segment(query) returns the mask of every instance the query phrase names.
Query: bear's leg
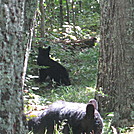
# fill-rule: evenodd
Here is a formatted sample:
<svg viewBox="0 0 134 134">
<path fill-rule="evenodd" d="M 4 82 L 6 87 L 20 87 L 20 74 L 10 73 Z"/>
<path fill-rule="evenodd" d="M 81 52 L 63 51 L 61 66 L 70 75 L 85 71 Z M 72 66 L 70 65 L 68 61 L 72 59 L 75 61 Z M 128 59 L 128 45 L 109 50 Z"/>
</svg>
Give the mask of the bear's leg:
<svg viewBox="0 0 134 134">
<path fill-rule="evenodd" d="M 39 78 L 40 82 L 44 82 L 47 76 L 47 74 L 46 69 L 40 69 L 39 72 Z"/>
<path fill-rule="evenodd" d="M 71 83 L 68 77 L 64 77 L 66 78 L 62 78 L 61 83 L 62 83 L 67 86 L 71 85 Z"/>
<path fill-rule="evenodd" d="M 50 121 L 48 127 L 47 125 L 47 130 L 46 134 L 53 134 L 54 130 L 54 123 L 52 121 L 50 124 Z"/>
<path fill-rule="evenodd" d="M 71 127 L 70 129 L 69 124 L 65 124 L 62 131 L 63 133 L 64 134 L 70 134 L 70 131 Z"/>
</svg>

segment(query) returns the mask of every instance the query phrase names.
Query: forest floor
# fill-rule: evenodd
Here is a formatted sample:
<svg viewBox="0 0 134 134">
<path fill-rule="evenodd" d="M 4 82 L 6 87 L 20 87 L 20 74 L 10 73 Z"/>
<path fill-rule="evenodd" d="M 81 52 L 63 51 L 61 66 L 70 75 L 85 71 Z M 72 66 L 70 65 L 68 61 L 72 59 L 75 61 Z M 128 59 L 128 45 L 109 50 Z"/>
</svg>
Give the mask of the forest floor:
<svg viewBox="0 0 134 134">
<path fill-rule="evenodd" d="M 38 69 L 36 64 L 36 60 L 38 52 L 38 50 L 37 49 L 33 50 L 30 56 L 29 61 L 27 74 L 26 81 L 24 101 L 25 103 L 25 113 L 29 113 L 33 111 L 37 111 L 41 110 L 53 102 L 59 100 L 63 100 L 73 102 L 87 103 L 91 98 L 94 98 L 96 90 L 97 72 L 98 61 L 99 51 L 99 45 L 97 44 L 92 48 L 83 48 L 80 46 L 76 46 L 75 48 L 71 46 L 63 45 L 58 45 L 60 44 L 55 45 L 51 44 L 51 51 L 50 53 L 52 58 L 61 64 L 68 70 L 70 79 L 71 81 L 71 85 L 69 86 L 63 86 L 55 87 L 55 83 L 43 82 L 42 84 L 38 82 Z M 113 115 L 113 113 L 101 113 L 104 120 L 104 130 L 103 134 L 117 134 L 115 133 L 114 133 L 111 127 L 111 122 Z M 129 129 L 125 128 L 121 129 L 121 134 L 134 134 L 134 129 L 133 132 L 129 132 L 128 133 Z"/>
</svg>

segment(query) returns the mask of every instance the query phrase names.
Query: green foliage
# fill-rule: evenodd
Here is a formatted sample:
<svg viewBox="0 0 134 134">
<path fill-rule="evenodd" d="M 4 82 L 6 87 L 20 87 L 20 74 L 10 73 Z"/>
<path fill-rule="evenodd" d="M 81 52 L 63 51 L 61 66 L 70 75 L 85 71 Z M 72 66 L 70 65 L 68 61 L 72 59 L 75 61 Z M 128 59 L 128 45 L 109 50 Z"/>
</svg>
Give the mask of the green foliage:
<svg viewBox="0 0 134 134">
<path fill-rule="evenodd" d="M 36 62 L 32 62 L 36 59 L 37 55 L 31 54 L 29 60 L 27 78 L 27 82 L 26 82 L 28 90 L 30 90 L 32 94 L 33 93 L 32 89 L 37 89 L 38 94 L 45 98 L 45 102 L 50 101 L 52 102 L 60 99 L 63 100 L 77 102 L 83 102 L 88 103 L 89 99 L 94 97 L 94 93 L 95 91 L 94 89 L 96 80 L 97 70 L 98 49 L 98 45 L 94 48 L 88 49 L 81 49 L 79 46 L 78 49 L 71 50 L 73 49 L 68 47 L 66 49 L 64 45 L 52 45 L 51 43 L 52 48 L 50 54 L 51 52 L 51 58 L 52 58 L 66 67 L 70 75 L 71 82 L 71 86 L 65 87 L 67 86 L 60 86 L 56 88 L 54 87 L 49 87 L 47 82 L 44 82 L 43 84 L 36 82 L 35 75 L 38 75 L 38 71 L 39 67 L 36 64 Z"/>
<path fill-rule="evenodd" d="M 28 93 L 24 96 L 25 104 L 25 111 L 34 110 L 34 106 L 47 105 L 53 102 L 58 100 L 62 100 L 74 102 L 79 102 L 86 103 L 90 100 L 88 99 L 94 98 L 95 90 L 95 86 L 97 71 L 98 48 L 98 45 L 94 48 L 89 49 L 87 48 L 83 49 L 79 46 L 75 49 L 70 46 L 67 46 L 63 44 L 48 44 L 46 45 L 51 45 L 52 48 L 50 53 L 52 58 L 57 61 L 61 63 L 62 65 L 66 67 L 69 72 L 72 85 L 68 86 L 61 86 L 57 87 L 53 86 L 54 82 L 52 86 L 49 86 L 49 82 L 40 83 L 36 82 L 36 79 L 34 79 L 34 75 L 38 75 L 38 67 L 36 64 L 37 52 L 38 52 L 37 48 L 33 48 L 35 49 L 31 51 L 31 54 L 29 58 L 28 70 L 27 75 L 26 88 L 24 89 L 28 90 Z M 56 130 L 56 134 L 60 133 L 60 132 Z M 33 116 L 32 114 L 29 118 L 30 118 L 34 117 Z M 32 53 L 35 52 L 35 54 Z"/>
<path fill-rule="evenodd" d="M 78 45 L 75 49 L 70 46 L 68 46 L 64 44 L 50 44 L 50 43 L 46 45 L 51 45 L 52 48 L 50 54 L 51 52 L 51 58 L 59 62 L 64 66 L 66 67 L 69 72 L 72 85 L 68 86 L 63 86 L 55 87 L 53 82 L 53 86 L 49 86 L 49 82 L 40 83 L 36 82 L 36 79 L 34 79 L 34 75 L 38 75 L 38 67 L 36 64 L 37 52 L 38 52 L 37 48 L 33 48 L 35 49 L 31 51 L 31 56 L 30 54 L 28 69 L 26 87 L 25 87 L 28 91 L 24 97 L 25 103 L 25 110 L 26 112 L 30 110 L 35 110 L 35 105 L 39 107 L 40 106 L 45 106 L 52 103 L 53 102 L 58 100 L 62 100 L 74 102 L 79 102 L 86 103 L 90 100 L 88 99 L 94 98 L 95 92 L 96 92 L 95 87 L 96 83 L 97 71 L 97 64 L 99 53 L 99 46 L 97 45 L 93 48 L 87 48 L 83 49 L 79 46 Z M 103 113 L 104 125 L 104 130 L 103 134 L 112 134 L 114 128 L 112 128 L 111 123 L 113 115 L 113 113 Z M 122 134 L 129 131 L 129 128 L 124 128 L 119 130 L 122 132 Z M 61 132 L 55 129 L 56 133 L 56 134 L 60 134 Z M 30 118 L 35 117 L 32 114 Z M 35 54 L 32 53 L 35 52 Z"/>
<path fill-rule="evenodd" d="M 44 1 L 45 17 L 45 37 L 49 38 L 62 37 L 66 37 L 65 33 L 71 35 L 69 36 L 76 36 L 80 38 L 84 35 L 90 33 L 90 37 L 92 35 L 92 31 L 93 32 L 99 33 L 99 29 L 100 21 L 99 22 L 100 14 L 100 5 L 97 0 L 84 0 L 80 1 L 76 0 L 72 0 L 74 1 L 72 4 L 72 1 L 68 1 L 66 4 L 66 0 L 62 0 L 62 11 L 60 8 L 59 1 L 55 0 L 51 0 L 51 1 L 46 0 Z M 41 14 L 38 8 L 37 12 L 37 16 L 36 20 L 37 20 L 35 27 L 36 28 L 35 33 L 36 31 L 36 37 L 39 37 L 40 35 L 40 22 Z M 69 30 L 71 26 L 71 33 L 69 34 L 70 33 L 66 31 L 68 27 Z M 61 21 L 61 11 L 62 13 L 62 17 L 63 19 Z M 67 5 L 68 3 L 68 7 L 69 11 L 67 9 Z M 62 25 L 61 27 L 61 23 L 63 23 Z M 77 27 L 79 27 L 79 31 L 78 29 Z M 68 15 L 69 13 L 69 17 Z"/>
<path fill-rule="evenodd" d="M 99 46 L 97 45 L 93 48 L 87 48 L 83 49 L 79 46 L 78 45 L 75 49 L 70 46 L 68 46 L 64 44 L 50 44 L 50 43 L 46 45 L 51 45 L 52 48 L 50 53 L 52 58 L 57 61 L 61 63 L 62 65 L 66 67 L 69 72 L 72 85 L 68 86 L 63 86 L 55 87 L 53 82 L 52 86 L 49 86 L 50 82 L 38 83 L 35 78 L 34 80 L 34 75 L 38 75 L 38 67 L 36 64 L 37 52 L 38 52 L 37 48 L 33 48 L 35 49 L 31 51 L 31 53 L 29 61 L 27 78 L 26 87 L 25 87 L 28 91 L 24 97 L 25 103 L 25 111 L 34 110 L 35 106 L 45 106 L 52 103 L 53 102 L 58 100 L 62 100 L 74 102 L 79 102 L 86 103 L 90 100 L 88 99 L 94 98 L 95 92 L 96 92 L 95 87 L 96 83 L 97 71 L 97 64 L 99 53 Z M 113 115 L 113 113 L 103 113 L 104 123 L 104 130 L 103 134 L 112 134 L 114 128 L 112 128 L 111 123 Z M 129 131 L 129 128 L 124 128 L 119 130 L 122 132 L 122 134 Z M 61 132 L 55 129 L 56 133 L 56 134 L 60 134 Z M 35 117 L 32 114 L 30 118 Z M 35 52 L 35 54 L 32 53 Z"/>
<path fill-rule="evenodd" d="M 60 11 L 59 0 L 50 0 L 52 1 L 44 0 L 45 18 L 45 33 L 44 38 L 40 37 L 40 22 L 41 14 L 38 8 L 37 13 L 35 28 L 35 36 L 33 40 L 32 48 L 29 59 L 28 64 L 27 75 L 25 85 L 25 94 L 24 98 L 25 106 L 25 112 L 35 110 L 35 106 L 44 106 L 58 100 L 62 100 L 76 102 L 80 102 L 87 103 L 90 99 L 94 97 L 96 90 L 95 90 L 97 74 L 97 64 L 99 53 L 99 44 L 97 44 L 92 48 L 82 48 L 82 44 L 78 44 L 77 46 L 73 47 L 71 43 L 70 44 L 58 43 L 52 43 L 56 40 L 61 41 L 66 39 L 69 40 L 75 40 L 88 38 L 91 36 L 95 36 L 99 34 L 99 25 L 100 11 L 99 4 L 97 0 L 84 0 L 80 1 L 78 0 L 74 0 L 73 9 L 71 0 L 68 4 L 69 8 L 69 23 L 67 20 L 67 13 L 66 0 L 63 0 L 63 24 L 61 27 Z M 51 83 L 48 81 L 41 83 L 38 82 L 38 72 L 39 66 L 37 66 L 36 61 L 38 53 L 38 49 L 40 42 L 44 42 L 45 46 L 51 46 L 52 48 L 50 54 L 51 54 L 51 58 L 66 67 L 69 73 L 71 81 L 71 86 L 63 86 L 55 87 L 55 82 Z M 103 115 L 104 121 L 104 134 L 112 134 L 113 132 L 111 128 L 111 121 L 114 113 L 108 113 Z M 61 134 L 61 132 L 56 129 L 56 134 Z M 127 131 L 125 128 L 121 130 L 123 133 Z M 32 114 L 30 118 L 35 117 Z"/>
</svg>

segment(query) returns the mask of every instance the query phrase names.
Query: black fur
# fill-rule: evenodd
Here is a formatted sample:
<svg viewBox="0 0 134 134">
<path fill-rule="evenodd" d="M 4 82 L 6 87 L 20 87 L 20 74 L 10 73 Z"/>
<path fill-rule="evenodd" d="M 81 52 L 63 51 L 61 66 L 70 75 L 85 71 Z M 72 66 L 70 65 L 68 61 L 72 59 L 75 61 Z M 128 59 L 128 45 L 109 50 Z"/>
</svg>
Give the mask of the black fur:
<svg viewBox="0 0 134 134">
<path fill-rule="evenodd" d="M 97 129 L 98 125 L 97 123 L 98 123 L 94 114 L 95 110 L 93 105 L 89 103 L 90 104 L 76 103 L 62 101 L 58 101 L 49 106 L 49 108 L 44 111 L 41 116 L 37 117 L 32 119 L 28 122 L 29 130 L 33 130 L 34 134 L 44 134 L 45 130 L 47 130 L 47 134 L 53 134 L 54 132 L 54 124 L 60 124 L 60 122 L 66 120 L 66 124 L 64 126 L 63 133 L 66 134 L 70 134 L 70 127 L 72 130 L 73 134 L 92 134 L 90 133 L 94 131 L 94 134 L 102 134 L 100 133 L 102 132 L 98 133 Z"/>
<path fill-rule="evenodd" d="M 50 51 L 50 46 L 46 49 L 40 47 L 39 50 L 39 52 L 37 60 L 37 64 L 40 66 L 43 66 L 47 68 L 43 68 L 39 69 L 39 76 L 40 82 L 44 82 L 45 81 L 47 76 L 49 76 L 51 80 L 53 79 L 57 84 L 58 85 L 65 85 L 67 86 L 71 84 L 70 82 L 69 75 L 66 69 L 62 65 L 55 61 L 51 59 L 50 59 L 49 55 Z"/>
<path fill-rule="evenodd" d="M 94 37 L 90 38 L 92 39 L 86 41 L 85 39 L 84 43 L 89 47 L 92 47 L 96 44 L 94 43 L 98 40 Z"/>
</svg>

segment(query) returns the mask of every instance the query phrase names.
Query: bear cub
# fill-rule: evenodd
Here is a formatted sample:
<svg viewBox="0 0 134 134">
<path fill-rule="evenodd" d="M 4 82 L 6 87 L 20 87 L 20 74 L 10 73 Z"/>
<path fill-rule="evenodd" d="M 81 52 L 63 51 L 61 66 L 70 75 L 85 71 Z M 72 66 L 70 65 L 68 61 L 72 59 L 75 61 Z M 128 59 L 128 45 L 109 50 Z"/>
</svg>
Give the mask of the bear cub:
<svg viewBox="0 0 134 134">
<path fill-rule="evenodd" d="M 57 85 L 65 85 L 67 86 L 71 84 L 70 82 L 69 75 L 65 67 L 62 66 L 62 65 L 55 61 L 51 59 L 50 59 L 49 55 L 51 47 L 49 45 L 49 47 L 45 49 L 46 48 L 43 48 L 39 47 L 39 52 L 37 60 L 37 64 L 40 66 L 41 66 L 43 67 L 39 69 L 39 80 L 40 82 L 44 82 L 45 81 L 47 76 L 49 76 L 51 80 L 54 80 L 55 81 Z"/>
</svg>

